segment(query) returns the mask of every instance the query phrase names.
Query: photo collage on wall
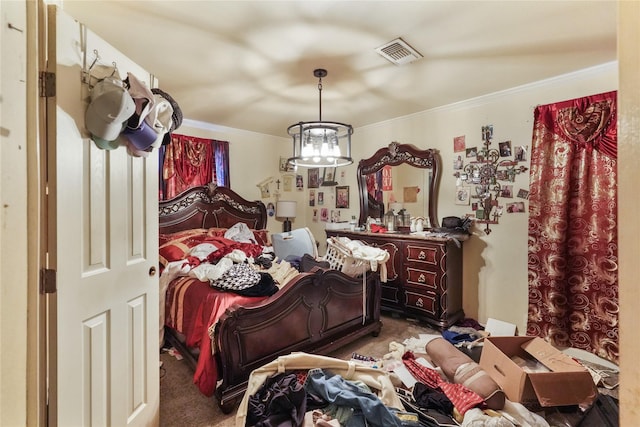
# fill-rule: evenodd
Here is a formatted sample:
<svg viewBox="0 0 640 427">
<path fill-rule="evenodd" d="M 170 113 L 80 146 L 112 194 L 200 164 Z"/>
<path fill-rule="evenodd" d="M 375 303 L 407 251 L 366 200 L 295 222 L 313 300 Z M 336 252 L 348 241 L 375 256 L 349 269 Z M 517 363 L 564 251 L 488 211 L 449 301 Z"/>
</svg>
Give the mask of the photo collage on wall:
<svg viewBox="0 0 640 427">
<path fill-rule="evenodd" d="M 493 125 L 484 125 L 481 130 L 481 142 L 472 146 L 467 146 L 466 135 L 457 136 L 453 138 L 453 174 L 456 179 L 456 188 L 454 198 L 455 204 L 460 205 L 470 206 L 471 211 L 468 215 L 484 222 L 496 223 L 503 212 L 509 213 L 520 213 L 526 211 L 525 201 L 528 197 L 529 191 L 524 188 L 516 188 L 515 177 L 528 169 L 526 165 L 529 147 L 525 145 L 516 145 L 512 141 L 507 140 L 492 144 L 494 133 Z"/>
<path fill-rule="evenodd" d="M 348 209 L 350 206 L 349 186 L 339 185 L 338 184 L 345 181 L 345 171 L 335 168 L 308 168 L 308 183 L 309 193 L 308 204 L 312 209 L 312 221 L 316 222 L 320 221 L 325 222 L 341 222 L 341 214 L 340 209 Z"/>
<path fill-rule="evenodd" d="M 339 184 L 345 182 L 345 171 L 335 168 L 305 168 L 306 172 L 297 171 L 294 167 L 288 164 L 286 157 L 280 157 L 279 164 L 280 179 L 271 177 L 258 185 L 264 198 L 278 197 L 281 192 L 301 191 L 305 190 L 304 179 L 306 174 L 306 186 L 309 190 L 308 195 L 308 206 L 311 207 L 312 222 L 341 222 L 341 214 L 340 209 L 350 209 L 350 187 Z"/>
</svg>

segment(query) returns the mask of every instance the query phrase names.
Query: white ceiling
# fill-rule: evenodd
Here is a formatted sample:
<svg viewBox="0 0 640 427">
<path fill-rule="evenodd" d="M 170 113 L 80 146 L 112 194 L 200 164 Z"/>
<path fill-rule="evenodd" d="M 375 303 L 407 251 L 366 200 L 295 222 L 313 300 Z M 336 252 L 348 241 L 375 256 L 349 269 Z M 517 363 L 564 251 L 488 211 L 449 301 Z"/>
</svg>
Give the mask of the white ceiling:
<svg viewBox="0 0 640 427">
<path fill-rule="evenodd" d="M 329 75 L 323 79 L 322 119 L 347 123 L 357 127 L 425 110 L 616 60 L 616 1 L 176 1 L 140 1 L 64 0 L 63 9 L 159 78 L 161 88 L 175 98 L 187 119 L 285 137 L 286 128 L 295 122 L 318 120 L 318 79 L 312 75 L 315 68 L 326 68 Z M 374 50 L 400 36 L 424 56 L 418 61 L 400 66 L 392 64 Z"/>
</svg>

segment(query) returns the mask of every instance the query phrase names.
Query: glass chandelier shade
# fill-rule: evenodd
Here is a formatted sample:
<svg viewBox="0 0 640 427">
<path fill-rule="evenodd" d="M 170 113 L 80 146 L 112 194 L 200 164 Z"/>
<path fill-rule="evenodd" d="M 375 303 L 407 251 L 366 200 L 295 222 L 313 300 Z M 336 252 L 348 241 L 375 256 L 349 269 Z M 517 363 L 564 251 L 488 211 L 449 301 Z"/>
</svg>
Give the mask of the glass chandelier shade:
<svg viewBox="0 0 640 427">
<path fill-rule="evenodd" d="M 320 116 L 318 121 L 296 123 L 288 127 L 287 131 L 293 140 L 293 155 L 287 161 L 294 166 L 313 167 L 332 167 L 345 166 L 353 163 L 351 155 L 351 137 L 353 130 L 352 125 L 336 122 L 322 121 L 322 104 L 321 100 L 322 84 L 322 77 L 327 76 L 327 71 L 322 69 L 316 69 L 313 74 L 318 78 Z"/>
</svg>

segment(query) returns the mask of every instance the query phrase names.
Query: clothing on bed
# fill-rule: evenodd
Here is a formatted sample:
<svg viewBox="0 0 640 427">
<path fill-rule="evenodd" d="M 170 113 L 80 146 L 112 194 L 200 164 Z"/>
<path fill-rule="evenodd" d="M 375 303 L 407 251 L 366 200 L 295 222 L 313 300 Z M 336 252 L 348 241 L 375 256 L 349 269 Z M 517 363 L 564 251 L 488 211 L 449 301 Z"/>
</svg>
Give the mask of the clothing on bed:
<svg viewBox="0 0 640 427">
<path fill-rule="evenodd" d="M 212 341 L 209 333 L 228 308 L 234 305 L 250 305 L 261 301 L 277 292 L 279 286 L 298 274 L 297 269 L 292 273 L 287 270 L 288 263 L 277 268 L 271 263 L 254 263 L 255 258 L 273 259 L 272 248 L 253 243 L 238 241 L 224 237 L 221 229 L 197 229 L 161 236 L 161 258 L 164 262 L 160 279 L 161 344 L 163 340 L 163 325 L 167 326 L 184 335 L 188 347 L 199 348 L 200 354 L 194 376 L 194 382 L 203 394 L 210 396 L 214 393 L 218 377 L 216 361 L 213 355 Z M 231 235 L 234 239 L 247 240 L 246 227 L 238 227 Z M 278 273 L 277 277 L 272 277 L 270 270 Z M 269 271 L 262 268 L 266 264 L 270 265 Z"/>
<path fill-rule="evenodd" d="M 211 286 L 215 288 L 237 292 L 241 291 L 256 285 L 260 281 L 261 277 L 259 273 L 245 263 L 235 263 L 218 279 L 210 282 Z"/>
<path fill-rule="evenodd" d="M 204 243 L 215 245 L 213 238 L 223 238 L 222 242 L 227 241 L 229 248 L 223 253 L 216 255 L 220 258 L 234 249 L 252 248 L 244 245 L 253 245 L 253 243 L 239 242 L 224 237 L 228 230 L 224 228 L 211 228 L 207 229 L 199 228 L 193 229 L 185 230 L 170 234 L 159 234 L 159 251 L 160 273 L 166 267 L 168 263 L 175 261 L 184 260 L 195 246 Z M 263 251 L 266 249 L 271 250 L 269 237 L 267 230 L 251 230 L 256 242 L 255 246 Z M 256 249 L 254 249 L 257 254 L 251 256 L 259 256 L 260 252 Z"/>
<path fill-rule="evenodd" d="M 242 223 L 237 223 L 227 230 L 224 235 L 225 238 L 228 239 L 243 243 L 249 243 L 258 244 L 258 243 L 253 233 L 246 224 Z"/>
</svg>

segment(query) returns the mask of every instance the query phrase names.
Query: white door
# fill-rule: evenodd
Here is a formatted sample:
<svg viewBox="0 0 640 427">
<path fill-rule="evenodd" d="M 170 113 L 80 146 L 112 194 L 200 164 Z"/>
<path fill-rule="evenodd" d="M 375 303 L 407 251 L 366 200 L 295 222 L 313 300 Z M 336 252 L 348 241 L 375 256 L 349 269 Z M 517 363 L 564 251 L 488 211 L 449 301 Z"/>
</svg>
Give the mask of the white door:
<svg viewBox="0 0 640 427">
<path fill-rule="evenodd" d="M 84 73 L 99 56 L 92 69 L 95 73 L 103 66 L 115 63 L 122 78 L 130 71 L 151 88 L 153 76 L 55 6 L 49 6 L 47 23 L 49 70 L 55 73 L 55 98 L 51 98 L 47 111 L 50 136 L 47 141 L 49 209 L 49 268 L 56 271 L 56 292 L 50 295 L 50 394 L 49 407 L 50 425 L 67 426 L 141 426 L 158 425 L 159 411 L 158 280 L 155 270 L 158 262 L 157 239 L 158 158 L 156 152 L 145 158 L 130 157 L 124 147 L 109 151 L 99 149 L 89 138 L 84 126 L 84 113 L 88 104 L 89 88 Z"/>
</svg>

